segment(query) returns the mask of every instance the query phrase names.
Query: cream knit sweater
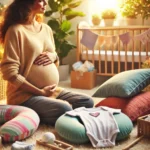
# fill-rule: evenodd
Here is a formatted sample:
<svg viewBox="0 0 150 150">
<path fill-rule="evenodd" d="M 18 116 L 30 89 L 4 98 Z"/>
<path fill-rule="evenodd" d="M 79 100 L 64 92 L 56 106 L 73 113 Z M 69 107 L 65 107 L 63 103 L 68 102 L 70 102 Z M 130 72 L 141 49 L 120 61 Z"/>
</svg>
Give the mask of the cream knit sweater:
<svg viewBox="0 0 150 150">
<path fill-rule="evenodd" d="M 36 58 L 40 54 L 44 51 L 48 51 L 55 52 L 55 48 L 53 36 L 51 28 L 47 25 L 43 23 L 42 24 L 41 30 L 37 33 L 31 31 L 26 28 L 22 25 L 18 24 L 18 25 L 11 26 L 8 30 L 6 34 L 4 46 L 4 55 L 1 64 L 1 70 L 3 75 L 3 79 L 8 81 L 7 92 L 7 104 L 15 105 L 23 102 L 30 98 L 34 94 L 23 91 L 19 88 L 24 81 L 26 80 L 30 82 L 32 84 L 39 88 L 43 88 L 44 86 L 54 84 L 58 84 L 59 78 L 58 71 L 56 65 L 53 63 L 49 65 L 44 67 L 44 66 L 33 65 L 33 63 Z M 54 94 L 56 96 L 57 96 L 57 92 L 60 93 L 61 89 L 58 88 Z M 11 81 L 11 83 L 10 84 L 10 79 L 15 76 L 15 80 Z"/>
</svg>

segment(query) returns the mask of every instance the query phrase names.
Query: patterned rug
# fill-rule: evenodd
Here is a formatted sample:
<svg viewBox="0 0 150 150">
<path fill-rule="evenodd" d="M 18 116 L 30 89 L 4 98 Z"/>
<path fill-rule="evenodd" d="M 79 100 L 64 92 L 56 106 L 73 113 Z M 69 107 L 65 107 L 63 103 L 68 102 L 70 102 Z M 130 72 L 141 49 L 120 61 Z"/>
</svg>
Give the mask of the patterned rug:
<svg viewBox="0 0 150 150">
<path fill-rule="evenodd" d="M 31 144 L 35 144 L 34 150 L 50 150 L 50 148 L 36 144 L 36 140 L 41 139 L 42 135 L 46 132 L 53 132 L 56 137 L 56 139 L 66 143 L 71 144 L 60 137 L 55 130 L 55 128 L 51 126 L 41 124 L 35 133 L 31 136 L 22 142 L 25 142 Z M 109 148 L 97 148 L 96 150 L 119 150 L 123 150 L 127 145 L 132 143 L 133 141 L 137 139 L 137 127 L 135 123 L 134 128 L 128 138 L 124 140 L 117 142 L 116 141 L 116 146 Z M 144 139 L 139 142 L 131 148 L 129 149 L 132 150 L 150 150 L 150 144 L 149 139 L 144 138 Z M 76 144 L 72 144 L 74 148 L 74 150 L 94 150 L 96 149 L 93 147 L 92 147 L 91 143 L 87 143 L 87 144 L 78 145 Z M 10 144 L 4 144 L 0 145 L 0 150 L 11 150 L 11 147 L 12 143 L 8 143 Z M 1 101 L 1 104 L 5 104 L 5 101 Z M 95 99 L 95 103 L 97 103 L 97 99 Z"/>
<path fill-rule="evenodd" d="M 71 144 L 61 138 L 56 132 L 54 128 L 54 127 L 44 125 L 40 125 L 37 131 L 30 137 L 23 141 L 24 142 L 31 144 L 35 144 L 34 150 L 47 150 L 51 149 L 45 146 L 42 146 L 38 144 L 36 144 L 36 140 L 39 139 L 41 139 L 42 135 L 46 132 L 53 132 L 56 137 L 56 139 L 67 143 L 70 144 Z M 116 142 L 116 146 L 115 146 L 111 148 L 99 148 L 95 150 L 121 150 L 126 147 L 126 146 L 134 141 L 137 137 L 136 134 L 137 136 L 136 126 L 135 126 L 129 137 L 125 140 L 118 142 Z M 134 146 L 129 150 L 150 150 L 150 146 L 149 139 L 147 139 L 145 138 L 139 142 Z M 96 149 L 92 147 L 91 143 L 87 143 L 82 145 L 72 144 L 74 148 L 74 150 L 94 150 Z M 8 144 L 3 144 L 0 149 L 3 150 L 10 150 L 11 148 L 12 143 Z"/>
</svg>

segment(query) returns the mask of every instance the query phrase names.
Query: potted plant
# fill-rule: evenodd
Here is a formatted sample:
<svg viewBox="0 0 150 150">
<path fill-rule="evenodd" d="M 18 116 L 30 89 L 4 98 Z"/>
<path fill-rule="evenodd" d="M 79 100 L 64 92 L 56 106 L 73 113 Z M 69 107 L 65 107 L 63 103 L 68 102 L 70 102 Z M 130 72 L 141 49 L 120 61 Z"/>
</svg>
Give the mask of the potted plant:
<svg viewBox="0 0 150 150">
<path fill-rule="evenodd" d="M 108 26 L 112 26 L 114 21 L 115 18 L 116 20 L 117 15 L 116 11 L 112 9 L 105 9 L 107 10 L 103 10 L 101 13 L 101 18 L 104 19 L 105 25 Z"/>
<path fill-rule="evenodd" d="M 130 1 L 126 0 L 128 1 L 125 1 L 121 4 L 120 9 L 121 16 L 125 18 L 125 22 L 128 22 L 125 24 L 130 25 L 136 25 L 137 23 L 137 15 L 138 15 L 136 11 L 136 8 L 133 0 L 132 2 L 131 0 Z"/>
<path fill-rule="evenodd" d="M 135 8 L 128 4 L 124 5 L 124 2 L 121 7 L 121 11 L 120 9 L 121 14 L 123 17 L 132 18 L 136 18 L 137 16 L 137 14 Z"/>
<path fill-rule="evenodd" d="M 121 14 L 124 16 L 128 17 L 132 17 L 136 18 L 139 14 L 142 18 L 142 23 L 144 26 L 144 22 L 146 18 L 147 20 L 150 16 L 150 10 L 149 12 L 150 8 L 150 0 L 132 0 L 134 1 L 130 0 L 125 0 L 123 4 L 121 6 Z"/>
<path fill-rule="evenodd" d="M 76 32 L 71 29 L 72 25 L 73 24 L 69 21 L 77 17 L 82 17 L 86 15 L 83 12 L 79 11 L 77 11 L 73 10 L 80 5 L 82 1 L 78 0 L 79 1 L 75 0 L 48 0 L 49 10 L 48 9 L 45 13 L 45 16 L 48 17 L 49 20 L 48 20 L 47 24 L 52 28 L 55 42 L 56 50 L 57 53 L 59 57 L 60 62 L 60 66 L 63 65 L 63 58 L 67 56 L 70 51 L 71 50 L 75 48 L 77 47 L 70 41 L 69 42 L 69 37 L 73 35 Z M 64 70 L 63 68 L 62 70 Z"/>
<path fill-rule="evenodd" d="M 99 25 L 101 20 L 100 15 L 96 14 L 93 14 L 92 17 L 92 21 L 93 25 Z"/>
<path fill-rule="evenodd" d="M 111 9 L 107 9 L 103 11 L 102 11 L 101 15 L 102 19 L 115 19 L 117 16 L 117 14 L 115 10 Z"/>
</svg>

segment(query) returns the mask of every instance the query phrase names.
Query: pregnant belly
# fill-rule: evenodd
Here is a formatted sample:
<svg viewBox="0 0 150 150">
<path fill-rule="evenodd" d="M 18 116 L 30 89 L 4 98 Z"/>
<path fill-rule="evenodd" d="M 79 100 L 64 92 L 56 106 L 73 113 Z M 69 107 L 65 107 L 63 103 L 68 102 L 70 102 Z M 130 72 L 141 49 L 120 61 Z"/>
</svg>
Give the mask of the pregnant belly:
<svg viewBox="0 0 150 150">
<path fill-rule="evenodd" d="M 55 64 L 51 64 L 46 66 L 40 65 L 41 66 L 35 65 L 32 66 L 28 76 L 27 79 L 29 82 L 39 88 L 42 88 L 49 85 L 55 84 L 57 85 L 59 81 L 59 75 L 57 67 L 56 68 Z"/>
</svg>

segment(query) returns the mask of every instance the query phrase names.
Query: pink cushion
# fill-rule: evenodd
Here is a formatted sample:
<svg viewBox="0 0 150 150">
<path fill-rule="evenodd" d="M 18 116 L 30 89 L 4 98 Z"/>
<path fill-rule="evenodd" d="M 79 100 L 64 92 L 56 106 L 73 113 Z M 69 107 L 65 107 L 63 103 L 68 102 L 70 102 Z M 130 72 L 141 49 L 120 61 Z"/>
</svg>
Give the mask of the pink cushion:
<svg viewBox="0 0 150 150">
<path fill-rule="evenodd" d="M 35 111 L 29 108 L 21 106 L 9 105 L 0 105 L 0 124 L 2 125 L 0 128 L 0 134 L 2 138 L 3 141 L 8 142 L 12 142 L 18 140 L 22 140 L 30 136 L 35 132 L 38 127 L 40 121 L 39 117 Z"/>
<path fill-rule="evenodd" d="M 150 92 L 143 92 L 131 98 L 123 98 L 113 97 L 109 97 L 100 102 L 96 105 L 96 107 L 101 106 L 107 106 L 112 108 L 121 109 L 123 113 L 125 113 L 132 121 L 136 121 L 138 117 L 149 114 L 150 112 Z"/>
</svg>

